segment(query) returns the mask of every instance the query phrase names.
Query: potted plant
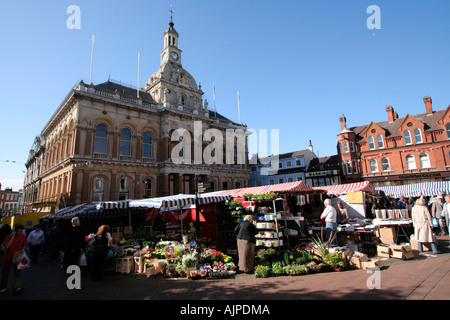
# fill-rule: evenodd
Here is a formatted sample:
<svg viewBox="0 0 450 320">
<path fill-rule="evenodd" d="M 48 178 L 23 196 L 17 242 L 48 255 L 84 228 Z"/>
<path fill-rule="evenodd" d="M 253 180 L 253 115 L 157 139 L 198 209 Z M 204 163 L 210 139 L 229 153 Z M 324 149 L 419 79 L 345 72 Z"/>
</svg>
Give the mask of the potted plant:
<svg viewBox="0 0 450 320">
<path fill-rule="evenodd" d="M 161 272 L 163 275 L 167 273 L 166 272 L 168 265 L 166 262 L 163 262 L 160 264 Z"/>
<path fill-rule="evenodd" d="M 344 270 L 345 266 L 342 256 L 340 253 L 328 253 L 323 257 L 323 261 L 330 266 L 333 270 L 337 271 L 341 271 Z"/>
<path fill-rule="evenodd" d="M 271 271 L 273 276 L 280 276 L 285 274 L 285 271 L 283 267 L 280 263 L 277 263 L 273 265 Z"/>
<path fill-rule="evenodd" d="M 270 270 L 269 266 L 262 265 L 258 265 L 255 269 L 254 274 L 255 272 L 256 277 L 263 278 L 265 278 L 269 276 L 270 274 Z"/>
<path fill-rule="evenodd" d="M 290 271 L 290 275 L 294 276 L 298 275 L 305 274 L 308 272 L 308 269 L 306 265 L 291 265 Z"/>
<path fill-rule="evenodd" d="M 178 263 L 175 268 L 177 273 L 181 276 L 179 277 L 185 278 L 186 276 L 186 266 L 182 263 Z"/>
<path fill-rule="evenodd" d="M 173 263 L 169 263 L 167 268 L 167 272 L 170 278 L 174 278 L 176 274 L 176 269 L 174 264 Z"/>
</svg>

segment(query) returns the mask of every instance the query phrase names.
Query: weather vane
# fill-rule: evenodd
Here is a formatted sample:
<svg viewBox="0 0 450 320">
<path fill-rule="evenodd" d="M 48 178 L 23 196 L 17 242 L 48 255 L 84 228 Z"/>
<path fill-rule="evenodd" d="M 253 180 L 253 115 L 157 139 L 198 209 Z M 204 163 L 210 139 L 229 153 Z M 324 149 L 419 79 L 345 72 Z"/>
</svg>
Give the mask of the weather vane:
<svg viewBox="0 0 450 320">
<path fill-rule="evenodd" d="M 172 5 L 171 4 L 169 12 L 170 14 L 170 18 L 172 22 L 172 19 L 174 11 Z"/>
</svg>

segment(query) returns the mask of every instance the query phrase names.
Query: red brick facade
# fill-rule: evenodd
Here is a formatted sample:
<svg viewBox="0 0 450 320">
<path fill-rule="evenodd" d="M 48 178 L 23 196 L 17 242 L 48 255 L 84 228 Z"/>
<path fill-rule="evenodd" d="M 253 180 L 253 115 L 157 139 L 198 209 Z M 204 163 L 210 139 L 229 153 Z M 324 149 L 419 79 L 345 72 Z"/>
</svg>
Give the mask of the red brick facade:
<svg viewBox="0 0 450 320">
<path fill-rule="evenodd" d="M 341 131 L 338 135 L 338 153 L 344 174 L 345 183 L 360 181 L 372 181 L 376 186 L 389 185 L 398 185 L 423 182 L 450 180 L 450 106 L 443 110 L 433 111 L 431 97 L 424 97 L 425 113 L 412 116 L 408 114 L 400 119 L 392 106 L 386 106 L 387 121 L 379 122 L 355 127 L 347 128 L 345 116 L 340 116 Z"/>
</svg>

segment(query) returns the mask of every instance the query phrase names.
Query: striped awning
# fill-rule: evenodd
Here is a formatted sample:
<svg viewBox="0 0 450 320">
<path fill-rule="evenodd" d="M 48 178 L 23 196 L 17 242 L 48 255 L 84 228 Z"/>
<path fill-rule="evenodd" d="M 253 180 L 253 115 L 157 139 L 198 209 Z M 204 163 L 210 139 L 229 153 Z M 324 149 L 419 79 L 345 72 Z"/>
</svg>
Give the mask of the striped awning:
<svg viewBox="0 0 450 320">
<path fill-rule="evenodd" d="M 363 181 L 365 182 L 360 182 L 347 184 L 335 185 L 327 186 L 313 187 L 313 189 L 318 190 L 322 190 L 326 191 L 328 195 L 333 195 L 350 192 L 361 191 L 375 193 L 375 189 L 372 184 L 368 181 Z"/>
<path fill-rule="evenodd" d="M 419 191 L 425 196 L 438 195 L 442 191 L 446 194 L 450 194 L 450 181 L 437 181 L 435 182 L 427 182 L 414 184 L 410 184 L 397 186 L 390 186 L 376 187 L 376 190 L 383 191 L 387 195 L 393 195 L 396 197 L 404 196 L 406 197 L 410 195 L 414 197 L 419 196 Z"/>
<path fill-rule="evenodd" d="M 275 193 L 280 192 L 300 192 L 315 191 L 312 188 L 302 181 L 297 181 L 293 182 L 290 182 L 263 186 L 253 187 L 220 191 L 219 194 L 227 194 L 236 197 L 242 196 L 245 194 L 258 194 L 271 192 Z"/>
<path fill-rule="evenodd" d="M 130 200 L 121 200 L 119 201 L 110 201 L 100 202 L 97 206 L 98 209 L 121 209 L 128 208 L 129 206 Z"/>
<path fill-rule="evenodd" d="M 83 204 L 82 204 L 71 207 L 61 209 L 55 212 L 54 218 L 57 219 L 68 219 L 74 216 L 85 208 L 87 204 L 85 203 Z"/>
<path fill-rule="evenodd" d="M 159 208 L 184 207 L 188 205 L 193 205 L 196 201 L 195 195 L 178 194 L 180 195 L 176 195 L 163 197 L 146 199 L 138 200 L 134 200 L 130 201 L 130 207 L 138 207 Z M 226 201 L 231 199 L 231 195 L 219 195 L 214 193 L 212 194 L 203 194 L 199 195 L 198 199 L 200 204 L 205 204 L 217 202 Z"/>
</svg>

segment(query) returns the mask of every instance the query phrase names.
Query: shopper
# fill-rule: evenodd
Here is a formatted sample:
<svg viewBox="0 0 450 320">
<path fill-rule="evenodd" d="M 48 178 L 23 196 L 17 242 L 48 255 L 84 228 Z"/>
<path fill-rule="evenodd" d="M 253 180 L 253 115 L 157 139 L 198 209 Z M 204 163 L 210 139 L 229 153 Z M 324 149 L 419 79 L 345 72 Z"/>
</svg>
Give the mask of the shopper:
<svg viewBox="0 0 450 320">
<path fill-rule="evenodd" d="M 400 196 L 399 200 L 397 202 L 397 208 L 401 210 L 402 209 L 406 209 L 407 202 L 406 201 L 404 197 L 405 196 Z"/>
<path fill-rule="evenodd" d="M 80 221 L 78 217 L 74 217 L 71 221 L 72 225 L 67 234 L 64 240 L 63 249 L 63 267 L 65 271 L 69 265 L 78 265 L 78 260 L 81 254 L 85 252 L 85 248 L 86 242 L 85 234 L 80 225 Z"/>
<path fill-rule="evenodd" d="M 433 238 L 433 230 L 432 219 L 428 209 L 425 204 L 426 204 L 423 198 L 418 198 L 412 210 L 412 220 L 415 234 L 415 238 L 418 243 L 418 251 L 423 252 L 422 243 L 431 243 L 433 253 L 439 253 L 439 252 Z"/>
<path fill-rule="evenodd" d="M 431 208 L 431 214 L 432 218 L 435 218 L 439 220 L 441 217 L 442 212 L 444 204 L 444 198 L 440 195 L 438 195 L 436 200 L 432 203 Z M 440 223 L 438 228 L 441 230 L 435 230 L 440 232 L 441 235 L 446 235 L 446 232 L 444 227 L 443 227 Z"/>
<path fill-rule="evenodd" d="M 450 214 L 450 194 L 449 194 L 445 196 L 445 202 L 443 206 L 443 211 L 442 209 L 440 220 L 439 222 L 441 227 L 445 229 L 443 230 L 447 229 L 447 230 L 450 235 L 450 226 L 449 222 Z"/>
<path fill-rule="evenodd" d="M 95 236 L 93 244 L 94 249 L 92 257 L 92 272 L 91 281 L 103 281 L 103 272 L 107 261 L 107 257 L 109 249 L 109 239 L 107 234 L 110 226 L 104 225 L 100 226 L 96 235 Z"/>
<path fill-rule="evenodd" d="M 13 292 L 18 293 L 22 291 L 21 282 L 21 271 L 17 267 L 17 261 L 24 251 L 26 247 L 27 243 L 27 238 L 24 233 L 24 226 L 21 224 L 15 224 L 13 232 L 8 236 L 4 240 L 3 244 L 6 249 L 4 254 L 0 285 L 0 293 L 6 292 L 9 274 L 12 268 L 13 270 Z"/>
<path fill-rule="evenodd" d="M 256 227 L 253 223 L 252 215 L 246 215 L 243 221 L 238 224 L 234 231 L 237 236 L 237 242 L 239 262 L 239 272 L 252 273 L 254 269 L 255 253 L 256 235 L 257 231 Z"/>
<path fill-rule="evenodd" d="M 339 210 L 338 212 L 337 210 L 337 223 L 340 224 L 345 224 L 349 222 L 349 217 L 348 210 L 344 207 L 344 203 L 341 201 L 339 201 L 337 205 Z"/>
<path fill-rule="evenodd" d="M 327 241 L 331 240 L 331 244 L 337 246 L 338 246 L 337 235 L 337 213 L 335 209 L 331 204 L 331 199 L 325 199 L 324 203 L 325 207 L 325 208 L 320 218 L 325 220 Z"/>
<path fill-rule="evenodd" d="M 37 224 L 39 225 L 36 225 L 34 230 L 29 233 L 27 241 L 30 248 L 30 256 L 32 263 L 37 263 L 38 261 L 38 256 L 43 244 L 45 239 L 44 234 L 44 233 L 41 229 L 41 225 Z"/>
</svg>

